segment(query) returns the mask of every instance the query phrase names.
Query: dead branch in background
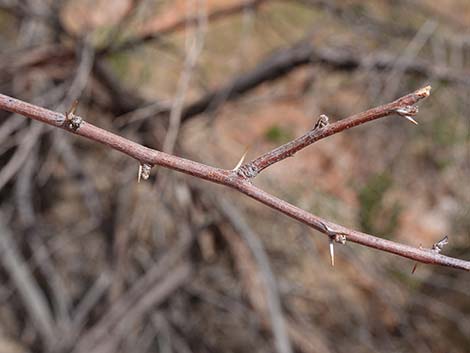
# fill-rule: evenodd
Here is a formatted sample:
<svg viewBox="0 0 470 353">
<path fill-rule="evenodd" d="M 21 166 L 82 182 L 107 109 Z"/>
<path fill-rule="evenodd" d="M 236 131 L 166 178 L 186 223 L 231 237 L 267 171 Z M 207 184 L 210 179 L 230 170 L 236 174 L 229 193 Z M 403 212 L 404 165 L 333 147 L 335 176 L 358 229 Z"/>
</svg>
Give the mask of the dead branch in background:
<svg viewBox="0 0 470 353">
<path fill-rule="evenodd" d="M 365 56 L 360 53 L 354 53 L 349 50 L 330 47 L 318 47 L 306 40 L 302 40 L 289 47 L 278 50 L 260 62 L 254 69 L 243 74 L 237 74 L 235 78 L 219 88 L 207 94 L 195 101 L 187 105 L 182 114 L 182 119 L 185 120 L 202 113 L 217 109 L 221 103 L 235 99 L 264 83 L 276 80 L 301 67 L 311 64 L 319 64 L 339 71 L 352 71 L 360 69 L 372 68 L 381 71 L 386 71 L 394 68 L 397 56 L 384 52 L 376 52 Z M 461 83 L 470 86 L 470 75 L 445 67 L 437 66 L 415 57 L 413 62 L 408 62 L 401 67 L 405 72 L 446 82 Z M 224 97 L 225 101 L 218 98 Z"/>
<path fill-rule="evenodd" d="M 296 69 L 311 64 L 319 64 L 335 70 L 346 71 L 369 69 L 387 72 L 396 68 L 397 57 L 393 53 L 384 51 L 375 51 L 366 55 L 362 52 L 354 52 L 349 49 L 326 46 L 316 46 L 306 38 L 288 47 L 277 50 L 260 61 L 255 68 L 243 74 L 238 73 L 226 83 L 185 106 L 181 114 L 182 121 L 206 112 L 214 111 L 224 103 L 235 99 L 264 83 L 276 80 Z M 110 45 L 97 51 L 93 66 L 93 73 L 100 83 L 105 86 L 112 99 L 112 110 L 114 114 L 120 115 L 153 103 L 133 92 L 124 88 L 102 61 L 108 55 L 146 44 L 183 29 L 187 26 L 196 26 L 197 16 L 179 19 L 150 34 L 130 39 L 116 46 Z M 7 54 L 0 59 L 0 70 L 10 74 L 18 70 L 48 64 L 68 62 L 74 58 L 73 49 L 62 45 L 52 45 L 43 47 L 28 49 Z M 457 70 L 440 63 L 436 65 L 429 61 L 414 57 L 413 60 L 399 65 L 401 71 L 445 82 L 470 85 L 470 74 L 462 70 Z M 223 8 L 214 10 L 207 14 L 207 21 L 213 21 L 237 14 L 246 9 L 257 10 L 266 0 L 248 0 Z M 326 6 L 323 1 L 313 1 L 312 3 L 342 16 L 346 16 L 344 10 L 336 7 Z M 172 108 L 164 107 L 159 110 L 159 115 L 169 116 Z M 413 36 L 408 30 L 400 30 L 408 36 Z M 367 17 L 366 23 L 374 20 Z M 385 24 L 375 24 L 378 28 Z"/>
<path fill-rule="evenodd" d="M 341 22 L 356 27 L 361 30 L 363 29 L 373 35 L 383 35 L 384 33 L 394 37 L 411 37 L 416 33 L 414 28 L 401 25 L 395 22 L 385 21 L 367 14 L 367 12 L 359 13 L 355 4 L 343 6 L 338 4 L 340 3 L 327 0 L 291 0 L 307 7 L 320 9 L 333 16 L 338 18 Z"/>
<path fill-rule="evenodd" d="M 199 7 L 196 21 L 197 27 L 192 35 L 188 28 L 186 29 L 188 37 L 187 36 L 185 45 L 187 52 L 183 69 L 178 81 L 178 85 L 172 105 L 170 113 L 168 130 L 163 143 L 163 151 L 171 154 L 175 146 L 181 123 L 181 117 L 184 105 L 184 102 L 189 90 L 191 79 L 199 57 L 204 46 L 204 43 L 207 30 L 207 4 L 204 2 L 197 2 L 195 7 Z M 188 9 L 188 16 L 194 10 L 192 9 Z"/>
<path fill-rule="evenodd" d="M 252 299 L 253 304 L 265 317 L 267 312 L 269 313 L 271 329 L 273 333 L 278 352 L 283 353 L 293 352 L 286 328 L 286 321 L 284 317 L 277 282 L 274 275 L 266 252 L 261 241 L 256 234 L 245 221 L 241 213 L 228 200 L 215 196 L 215 202 L 223 215 L 229 222 L 239 236 L 245 243 L 257 263 L 259 270 L 252 273 L 260 272 L 261 284 L 261 291 L 265 291 L 266 304 L 261 300 Z M 259 292 L 255 289 L 255 290 L 259 297 Z"/>
<path fill-rule="evenodd" d="M 112 45 L 104 48 L 98 52 L 98 56 L 106 55 L 112 53 L 129 50 L 147 43 L 159 40 L 162 36 L 182 30 L 188 27 L 196 26 L 199 22 L 198 15 L 193 16 L 185 16 L 161 28 L 157 31 L 132 38 L 125 41 L 114 47 Z M 213 10 L 207 14 L 207 21 L 210 22 L 226 18 L 226 17 L 238 14 L 243 11 L 248 10 L 257 10 L 263 3 L 269 0 L 244 0 L 232 5 Z"/>
<path fill-rule="evenodd" d="M 7 270 L 12 280 L 18 289 L 19 295 L 23 298 L 26 309 L 43 339 L 47 347 L 52 347 L 56 340 L 57 327 L 53 318 L 53 314 L 47 302 L 47 299 L 33 275 L 28 266 L 24 266 L 24 260 L 14 241 L 14 235 L 7 227 L 3 220 L 4 219 L 0 219 L 0 259 L 3 265 Z"/>
<path fill-rule="evenodd" d="M 0 108 L 12 112 L 17 113 L 53 126 L 61 128 L 80 136 L 88 138 L 131 156 L 141 163 L 149 165 L 158 165 L 216 183 L 231 187 L 264 204 L 306 224 L 315 229 L 336 239 L 337 236 L 356 243 L 411 259 L 423 263 L 436 264 L 470 271 L 470 262 L 445 256 L 421 249 L 401 244 L 343 227 L 316 216 L 263 191 L 252 184 L 245 176 L 241 176 L 238 171 L 227 170 L 213 167 L 151 149 L 88 123 L 78 116 L 74 116 L 76 124 L 71 124 L 67 119 L 66 115 L 43 108 L 0 94 Z M 402 97 L 393 102 L 350 117 L 320 128 L 325 137 L 378 118 L 397 114 L 406 116 L 416 114 L 417 108 L 413 106 L 419 101 L 429 95 L 430 87 L 426 87 Z M 279 152 L 272 152 L 276 158 L 292 155 L 305 145 L 294 140 L 292 146 L 285 147 Z M 274 160 L 270 157 L 265 159 L 269 165 L 274 164 Z"/>
<path fill-rule="evenodd" d="M 177 244 L 148 269 L 146 273 L 135 282 L 132 285 L 126 292 L 122 293 L 101 317 L 99 321 L 85 334 L 81 336 L 77 334 L 74 338 L 77 340 L 74 352 L 90 352 L 95 349 L 99 352 L 99 348 L 111 341 L 111 344 L 117 344 L 119 341 L 115 335 L 122 336 L 126 332 L 123 328 L 131 326 L 140 318 L 144 315 L 146 311 L 157 303 L 162 301 L 176 289 L 183 284 L 191 272 L 189 265 L 185 260 L 181 261 L 186 255 L 195 238 L 189 234 L 185 234 Z M 109 339 L 109 332 L 113 332 L 113 337 Z"/>
</svg>

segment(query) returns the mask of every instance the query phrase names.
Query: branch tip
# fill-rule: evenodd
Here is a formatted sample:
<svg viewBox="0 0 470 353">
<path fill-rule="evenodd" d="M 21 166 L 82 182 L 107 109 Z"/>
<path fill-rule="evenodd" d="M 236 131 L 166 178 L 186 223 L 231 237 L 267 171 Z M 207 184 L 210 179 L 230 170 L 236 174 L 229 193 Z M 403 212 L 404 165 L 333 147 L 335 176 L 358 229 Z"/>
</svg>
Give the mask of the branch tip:
<svg viewBox="0 0 470 353">
<path fill-rule="evenodd" d="M 422 88 L 416 91 L 415 94 L 421 98 L 419 99 L 423 99 L 429 96 L 431 92 L 432 87 L 429 85 L 427 86 Z"/>
</svg>

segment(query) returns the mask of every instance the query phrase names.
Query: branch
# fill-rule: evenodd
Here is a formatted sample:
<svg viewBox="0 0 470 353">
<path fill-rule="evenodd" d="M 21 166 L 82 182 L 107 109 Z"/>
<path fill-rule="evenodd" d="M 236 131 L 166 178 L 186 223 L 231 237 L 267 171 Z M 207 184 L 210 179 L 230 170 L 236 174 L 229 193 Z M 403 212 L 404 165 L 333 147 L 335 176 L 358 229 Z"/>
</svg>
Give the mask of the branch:
<svg viewBox="0 0 470 353">
<path fill-rule="evenodd" d="M 391 53 L 378 51 L 366 56 L 362 53 L 354 53 L 347 49 L 335 48 L 326 46 L 318 47 L 306 40 L 300 40 L 292 45 L 278 50 L 264 58 L 251 70 L 243 74 L 238 73 L 224 85 L 206 94 L 185 106 L 182 113 L 181 120 L 185 121 L 204 112 L 214 111 L 227 101 L 233 100 L 267 82 L 276 80 L 303 66 L 311 64 L 317 64 L 341 71 L 351 71 L 370 68 L 380 71 L 388 71 L 396 65 L 396 56 Z M 73 58 L 73 52 L 62 46 L 51 46 L 43 48 L 36 48 L 0 56 L 0 72 L 12 73 L 27 67 L 38 66 L 51 61 L 63 63 Z M 121 88 L 117 79 L 113 77 L 110 71 L 100 60 L 99 50 L 93 69 L 94 75 L 106 88 L 112 97 L 112 110 L 114 114 L 119 115 L 132 111 L 143 105 L 152 103 L 134 93 Z M 405 64 L 402 69 L 407 73 L 451 83 L 470 85 L 470 75 L 462 70 L 456 70 L 446 66 L 435 65 L 426 60 L 416 58 L 411 62 Z M 160 114 L 169 116 L 170 108 L 163 108 Z"/>
<path fill-rule="evenodd" d="M 332 15 L 349 26 L 353 26 L 369 32 L 374 35 L 381 35 L 383 39 L 384 34 L 395 37 L 412 37 L 415 33 L 415 29 L 410 26 L 405 26 L 397 21 L 388 21 L 368 15 L 367 12 L 359 13 L 353 5 L 347 5 L 345 6 L 339 2 L 334 2 L 327 0 L 295 0 L 293 1 L 308 7 L 323 10 L 329 15 Z"/>
<path fill-rule="evenodd" d="M 39 285 L 31 272 L 29 267 L 25 265 L 25 261 L 14 240 L 14 234 L 7 227 L 3 220 L 0 217 L 0 260 L 5 269 L 10 277 L 11 282 L 15 284 L 18 289 L 18 293 L 25 303 L 25 307 L 35 326 L 48 347 L 52 347 L 56 340 L 56 333 L 58 328 L 55 324 L 53 314 L 50 309 L 47 299 L 41 290 Z"/>
<path fill-rule="evenodd" d="M 0 94 L 0 109 L 20 114 L 35 120 L 60 128 L 102 144 L 124 153 L 146 165 L 158 165 L 233 188 L 258 201 L 291 217 L 327 235 L 331 238 L 340 235 L 342 240 L 346 240 L 411 259 L 418 262 L 441 265 L 470 271 L 470 261 L 457 259 L 438 254 L 430 250 L 417 248 L 397 243 L 343 227 L 307 212 L 258 188 L 245 178 L 238 175 L 237 171 L 227 170 L 213 167 L 151 149 L 88 123 L 81 118 L 70 113 L 66 115 L 43 108 Z M 325 129 L 325 137 L 348 128 L 359 125 L 371 120 L 371 114 L 367 112 L 350 117 Z M 429 90 L 425 88 L 401 98 L 387 106 L 391 109 L 403 105 L 407 105 L 427 96 Z M 390 114 L 377 114 L 376 118 L 385 116 Z M 381 110 L 383 106 L 375 109 Z"/>
<path fill-rule="evenodd" d="M 215 201 L 218 205 L 221 213 L 228 221 L 245 244 L 249 252 L 235 255 L 240 258 L 243 265 L 239 268 L 242 273 L 245 266 L 245 272 L 252 272 L 246 269 L 247 262 L 246 255 L 250 256 L 250 251 L 257 264 L 259 269 L 254 269 L 254 273 L 259 273 L 260 277 L 257 285 L 249 286 L 254 288 L 250 288 L 255 294 L 256 298 L 251 297 L 252 304 L 256 310 L 260 311 L 263 317 L 269 313 L 270 320 L 268 324 L 272 330 L 278 353 L 293 352 L 286 328 L 286 321 L 283 312 L 277 283 L 270 264 L 268 256 L 261 241 L 256 234 L 245 221 L 244 218 L 234 206 L 224 198 L 216 197 Z M 264 293 L 266 300 L 265 302 L 259 294 L 260 291 Z M 240 253 L 240 250 L 233 249 L 235 253 Z"/>
<path fill-rule="evenodd" d="M 161 39 L 165 35 L 187 28 L 195 26 L 198 22 L 198 15 L 189 16 L 185 16 L 163 26 L 155 32 L 146 34 L 138 35 L 137 37 L 131 38 L 115 46 L 106 47 L 98 51 L 98 56 L 101 56 L 111 54 L 118 52 L 130 50 L 147 43 Z M 207 14 L 207 21 L 212 22 L 237 14 L 249 9 L 256 10 L 267 0 L 244 0 L 232 5 L 216 9 Z"/>
<path fill-rule="evenodd" d="M 264 154 L 240 167 L 237 171 L 241 177 L 249 178 L 253 178 L 264 169 L 275 163 L 292 156 L 297 152 L 319 140 L 353 127 L 373 120 L 395 114 L 401 115 L 411 119 L 410 116 L 416 115 L 418 110 L 414 105 L 419 101 L 429 96 L 431 87 L 427 86 L 387 104 L 354 115 L 331 124 L 328 124 L 328 118 L 323 115 L 312 129 L 303 135 L 271 151 Z"/>
<path fill-rule="evenodd" d="M 266 82 L 274 81 L 296 69 L 312 62 L 312 47 L 307 41 L 302 41 L 287 48 L 281 49 L 268 56 L 257 64 L 255 68 L 245 73 L 236 73 L 235 77 L 223 86 L 212 91 L 186 106 L 182 115 L 182 119 L 185 120 L 202 113 L 216 110 L 221 105 L 227 101 L 233 100 Z"/>
<path fill-rule="evenodd" d="M 354 53 L 346 49 L 341 49 L 330 47 L 318 47 L 306 40 L 301 40 L 290 46 L 280 49 L 269 55 L 258 64 L 254 69 L 242 74 L 237 73 L 234 78 L 221 87 L 204 95 L 186 106 L 182 114 L 182 120 L 187 120 L 201 113 L 213 111 L 226 101 L 234 100 L 264 83 L 276 80 L 303 66 L 311 64 L 320 64 L 341 71 L 351 71 L 368 68 L 372 68 L 379 71 L 386 71 L 392 69 L 396 63 L 396 56 L 391 53 L 383 52 L 375 52 L 369 55 L 362 53 Z M 470 75 L 464 71 L 454 70 L 445 66 L 437 66 L 425 60 L 416 58 L 411 62 L 406 63 L 402 68 L 406 73 L 413 74 L 446 82 L 459 83 L 470 86 Z"/>
</svg>

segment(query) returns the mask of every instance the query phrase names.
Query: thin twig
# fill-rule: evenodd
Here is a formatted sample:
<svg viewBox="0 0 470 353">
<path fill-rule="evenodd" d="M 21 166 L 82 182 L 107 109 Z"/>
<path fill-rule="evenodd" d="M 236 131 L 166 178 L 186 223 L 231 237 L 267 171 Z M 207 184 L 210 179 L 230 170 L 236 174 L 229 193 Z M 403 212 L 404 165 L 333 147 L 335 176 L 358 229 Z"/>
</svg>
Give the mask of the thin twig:
<svg viewBox="0 0 470 353">
<path fill-rule="evenodd" d="M 0 217 L 0 260 L 9 275 L 11 280 L 17 288 L 20 296 L 24 300 L 25 307 L 39 333 L 48 347 L 52 347 L 57 340 L 57 329 L 53 315 L 46 298 L 32 274 L 29 267 L 25 266 L 25 262 L 14 240 L 14 236 Z"/>
<path fill-rule="evenodd" d="M 264 154 L 240 167 L 237 172 L 239 176 L 247 178 L 253 178 L 264 169 L 282 160 L 292 156 L 297 152 L 319 140 L 353 127 L 376 119 L 395 114 L 402 115 L 401 111 L 406 108 L 410 115 L 415 115 L 418 111 L 412 108 L 417 102 L 429 96 L 431 87 L 427 86 L 392 102 L 343 119 L 334 123 L 328 124 L 328 120 L 326 116 L 322 116 L 313 129 L 301 136 L 271 151 Z"/>
<path fill-rule="evenodd" d="M 181 118 L 184 107 L 184 102 L 190 87 L 190 82 L 199 57 L 202 51 L 204 45 L 204 41 L 207 29 L 207 6 L 206 2 L 201 0 L 194 5 L 199 8 L 197 18 L 197 26 L 194 33 L 190 33 L 191 29 L 188 27 L 186 30 L 186 46 L 187 54 L 184 65 L 184 68 L 179 78 L 177 91 L 171 108 L 168 131 L 163 144 L 163 152 L 172 153 L 177 139 L 181 123 Z M 191 7 L 188 1 L 188 17 L 194 9 Z"/>
<path fill-rule="evenodd" d="M 37 124 L 32 124 L 29 128 L 26 137 L 19 147 L 17 151 L 14 155 L 2 169 L 0 173 L 0 190 L 10 181 L 21 168 L 22 166 L 27 160 L 38 139 L 43 132 L 44 126 Z"/>
<path fill-rule="evenodd" d="M 114 347 L 126 333 L 130 331 L 130 327 L 134 326 L 139 319 L 151 308 L 158 305 L 169 297 L 172 293 L 186 282 L 191 275 L 192 269 L 188 263 L 181 263 L 167 272 L 166 276 L 152 286 L 127 310 L 124 318 L 113 323 L 109 331 L 96 342 L 92 341 L 82 340 L 79 343 L 83 343 L 83 346 L 78 344 L 72 352 L 102 352 L 108 350 L 102 348 Z M 114 348 L 108 351 L 115 351 Z"/>
<path fill-rule="evenodd" d="M 179 267 L 178 262 L 188 250 L 194 240 L 194 236 L 184 236 L 182 240 L 163 256 L 157 263 L 153 264 L 149 270 L 124 293 L 118 298 L 114 302 L 107 312 L 103 313 L 99 321 L 87 333 L 80 337 L 75 337 L 80 340 L 75 344 L 76 348 L 74 352 L 90 351 L 93 346 L 97 345 L 106 338 L 106 334 L 114 330 L 115 326 L 120 322 L 127 318 L 129 314 L 136 309 L 138 303 L 142 301 L 150 291 L 152 286 L 161 283 L 165 281 L 164 275 L 168 273 L 171 269 Z"/>
<path fill-rule="evenodd" d="M 224 198 L 217 198 L 216 202 L 219 206 L 220 210 L 232 225 L 236 231 L 242 238 L 249 248 L 258 264 L 262 282 L 265 288 L 267 304 L 270 318 L 270 322 L 274 336 L 277 352 L 282 353 L 289 353 L 293 351 L 286 328 L 285 318 L 283 312 L 277 283 L 269 262 L 269 259 L 261 241 L 256 234 L 244 220 L 239 211 L 229 202 Z"/>
<path fill-rule="evenodd" d="M 436 30 L 438 27 L 438 23 L 433 20 L 426 20 L 414 37 L 407 46 L 397 58 L 388 76 L 385 80 L 385 88 L 382 96 L 386 99 L 390 99 L 394 97 L 400 86 L 400 84 L 408 66 L 414 62 L 419 53 Z"/>
<path fill-rule="evenodd" d="M 98 302 L 102 297 L 111 284 L 112 279 L 110 274 L 107 272 L 102 272 L 98 277 L 93 284 L 88 290 L 82 297 L 80 301 L 77 305 L 72 315 L 72 327 L 74 331 L 72 335 L 76 338 L 81 334 L 84 327 L 89 314 L 93 309 Z"/>
<path fill-rule="evenodd" d="M 343 235 L 346 240 L 411 259 L 423 263 L 436 264 L 470 271 L 470 261 L 461 260 L 434 253 L 429 251 L 397 243 L 343 227 L 316 216 L 274 196 L 269 194 L 253 185 L 249 180 L 239 176 L 237 172 L 213 167 L 151 149 L 93 125 L 85 121 L 76 129 L 71 129 L 66 126 L 66 118 L 63 114 L 39 107 L 17 99 L 0 94 L 0 108 L 8 111 L 17 113 L 53 126 L 61 128 L 75 134 L 103 144 L 128 155 L 143 163 L 165 167 L 206 180 L 233 188 L 256 200 L 293 218 L 298 220 L 323 233 L 327 233 L 326 228 L 339 235 Z M 350 128 L 378 118 L 390 115 L 398 109 L 415 104 L 419 100 L 429 95 L 429 88 L 423 88 L 395 101 L 329 125 L 320 130 L 321 132 L 316 138 L 323 138 Z"/>
<path fill-rule="evenodd" d="M 276 51 L 260 61 L 256 67 L 244 73 L 238 73 L 224 85 L 204 95 L 186 106 L 182 114 L 182 120 L 184 121 L 204 112 L 211 112 L 219 108 L 223 102 L 234 100 L 264 83 L 276 80 L 301 67 L 312 64 L 317 64 L 341 71 L 353 71 L 368 68 L 382 72 L 387 71 L 394 67 L 396 56 L 391 53 L 377 51 L 365 56 L 361 53 L 355 53 L 347 49 L 335 48 L 330 46 L 318 47 L 312 44 L 308 38 L 299 41 L 290 46 Z M 413 74 L 423 77 L 446 82 L 466 85 L 470 85 L 470 76 L 465 72 L 456 70 L 446 66 L 437 66 L 426 60 L 416 58 L 413 62 L 407 63 L 405 70 L 407 74 Z"/>
<path fill-rule="evenodd" d="M 137 37 L 131 38 L 121 43 L 117 46 L 112 46 L 104 48 L 98 52 L 98 56 L 102 56 L 114 53 L 133 49 L 137 46 L 161 39 L 165 35 L 193 26 L 197 25 L 199 21 L 199 15 L 195 15 L 193 16 L 186 16 L 168 24 L 163 26 L 163 27 L 152 33 L 138 35 Z M 210 12 L 206 15 L 208 23 L 218 20 L 226 18 L 226 17 L 238 14 L 246 9 L 258 9 L 266 0 L 245 0 L 233 4 L 233 5 L 218 8 Z"/>
</svg>

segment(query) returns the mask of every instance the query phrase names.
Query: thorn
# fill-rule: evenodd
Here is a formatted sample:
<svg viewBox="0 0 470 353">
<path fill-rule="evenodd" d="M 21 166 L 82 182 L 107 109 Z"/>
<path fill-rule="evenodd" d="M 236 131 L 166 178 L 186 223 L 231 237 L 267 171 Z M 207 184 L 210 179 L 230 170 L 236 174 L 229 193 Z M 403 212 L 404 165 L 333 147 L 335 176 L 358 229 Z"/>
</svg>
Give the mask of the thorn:
<svg viewBox="0 0 470 353">
<path fill-rule="evenodd" d="M 138 173 L 138 183 L 140 183 L 142 172 L 142 164 L 139 164 Z"/>
<path fill-rule="evenodd" d="M 448 244 L 449 242 L 448 236 L 444 236 L 442 239 L 437 242 L 433 244 L 430 250 L 435 253 L 438 254 L 440 254 L 444 247 L 444 246 Z M 413 268 L 411 273 L 413 274 L 415 272 L 416 268 L 418 265 L 418 263 L 416 262 Z M 423 249 L 421 243 L 419 247 L 421 249 Z"/>
<path fill-rule="evenodd" d="M 74 115 L 78 106 L 79 101 L 76 98 L 72 104 L 69 110 L 66 114 L 67 117 L 71 116 L 69 115 Z"/>
<path fill-rule="evenodd" d="M 398 109 L 396 109 L 396 113 L 400 116 L 403 117 L 411 122 L 416 125 L 418 125 L 418 122 L 411 117 L 417 115 L 418 111 L 418 107 L 412 105 L 408 105 Z"/>
<path fill-rule="evenodd" d="M 235 167 L 231 170 L 234 171 L 238 170 L 243 163 L 245 159 L 249 149 L 249 147 L 246 147 L 244 152 L 242 156 L 239 161 Z"/>
<path fill-rule="evenodd" d="M 343 245 L 346 244 L 347 238 L 348 237 L 344 234 L 339 233 L 329 228 L 325 223 L 321 222 L 321 224 L 329 238 L 329 249 L 331 264 L 334 268 L 335 261 L 334 263 L 334 244 L 335 242 L 339 243 Z"/>
<path fill-rule="evenodd" d="M 402 117 L 403 117 L 411 122 L 416 125 L 418 125 L 418 122 L 415 120 L 410 116 L 406 115 L 402 115 Z"/>
<path fill-rule="evenodd" d="M 75 114 L 79 101 L 75 99 L 70 108 L 65 114 L 66 119 L 65 120 L 66 126 L 70 129 L 76 131 L 81 125 L 83 121 L 83 119 Z"/>
<path fill-rule="evenodd" d="M 329 246 L 330 258 L 332 267 L 334 267 L 334 241 L 331 237 L 329 241 Z"/>
</svg>

